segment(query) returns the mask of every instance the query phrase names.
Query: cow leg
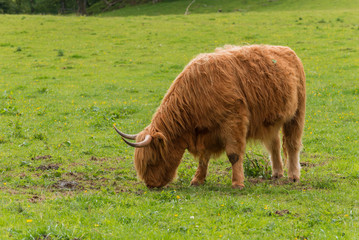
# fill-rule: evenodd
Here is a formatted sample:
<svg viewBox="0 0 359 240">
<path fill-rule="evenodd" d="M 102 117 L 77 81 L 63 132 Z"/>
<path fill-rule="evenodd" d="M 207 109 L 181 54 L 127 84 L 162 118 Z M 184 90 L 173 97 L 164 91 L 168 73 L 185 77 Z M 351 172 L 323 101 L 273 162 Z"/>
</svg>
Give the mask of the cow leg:
<svg viewBox="0 0 359 240">
<path fill-rule="evenodd" d="M 232 188 L 236 188 L 243 189 L 244 187 L 244 173 L 243 162 L 246 145 L 246 138 L 248 129 L 247 128 L 248 124 L 248 120 L 245 110 L 246 108 L 242 106 L 238 106 L 239 113 L 234 116 L 234 119 L 227 119 L 229 120 L 225 125 L 224 123 L 225 128 L 222 133 L 225 138 L 226 145 L 225 150 L 228 158 L 232 166 Z M 243 116 L 239 120 L 238 116 Z"/>
<path fill-rule="evenodd" d="M 243 155 L 245 154 L 230 153 L 232 154 L 227 154 L 228 158 L 232 165 L 232 188 L 236 188 L 243 189 L 244 187 L 244 179 L 243 160 Z"/>
<path fill-rule="evenodd" d="M 210 157 L 210 155 L 208 154 L 204 154 L 199 157 L 199 164 L 194 177 L 193 178 L 190 184 L 193 186 L 197 186 L 202 185 L 205 181 L 205 180 L 207 173 L 208 165 Z"/>
<path fill-rule="evenodd" d="M 236 188 L 243 189 L 244 187 L 244 176 L 243 161 L 245 150 L 246 142 L 246 138 L 242 139 L 238 138 L 236 140 L 230 141 L 229 142 L 230 144 L 227 143 L 226 149 L 226 153 L 230 162 L 232 166 L 232 188 Z M 242 135 L 238 134 L 237 136 L 244 136 L 246 135 Z"/>
<path fill-rule="evenodd" d="M 264 143 L 266 147 L 269 152 L 272 165 L 272 177 L 273 179 L 277 179 L 283 177 L 283 164 L 281 159 L 280 150 L 280 139 L 278 133 L 276 132 L 271 138 L 264 142 Z"/>
<path fill-rule="evenodd" d="M 288 159 L 288 176 L 290 180 L 294 182 L 299 181 L 300 177 L 300 160 L 299 156 L 302 144 L 301 139 L 302 134 L 304 125 L 304 114 L 297 113 L 294 119 L 284 124 L 283 129 L 283 148 L 285 155 Z"/>
</svg>

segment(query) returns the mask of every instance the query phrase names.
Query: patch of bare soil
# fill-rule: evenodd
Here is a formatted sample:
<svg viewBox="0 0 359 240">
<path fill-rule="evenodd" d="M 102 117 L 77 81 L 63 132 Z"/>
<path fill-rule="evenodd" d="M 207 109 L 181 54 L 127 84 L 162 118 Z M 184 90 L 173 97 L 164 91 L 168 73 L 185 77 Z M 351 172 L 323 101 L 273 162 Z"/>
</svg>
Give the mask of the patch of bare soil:
<svg viewBox="0 0 359 240">
<path fill-rule="evenodd" d="M 28 199 L 28 201 L 32 203 L 36 203 L 41 201 L 44 200 L 44 199 L 36 195 L 34 195 L 34 196 Z"/>
<path fill-rule="evenodd" d="M 114 181 L 105 177 L 98 177 L 94 178 L 83 173 L 77 172 L 68 172 L 63 175 L 64 179 L 58 182 L 53 185 L 57 190 L 69 190 L 73 191 L 92 190 L 98 190 L 104 188 L 110 187 L 115 193 L 124 192 L 128 191 L 127 187 L 123 185 L 116 181 Z M 138 185 L 137 181 L 131 185 Z"/>
<path fill-rule="evenodd" d="M 302 167 L 307 167 L 311 168 L 316 166 L 318 165 L 313 163 L 307 162 L 301 162 L 300 165 Z"/>
<path fill-rule="evenodd" d="M 42 155 L 31 158 L 40 161 L 37 166 L 31 166 L 31 170 L 19 173 L 16 177 L 22 179 L 29 177 L 32 179 L 37 179 L 42 178 L 46 180 L 46 185 L 33 185 L 29 184 L 16 187 L 15 191 L 10 184 L 6 185 L 0 185 L 0 191 L 6 191 L 12 194 L 20 194 L 25 193 L 30 194 L 27 198 L 27 202 L 34 202 L 44 201 L 41 197 L 42 195 L 36 194 L 37 191 L 43 191 L 61 195 L 72 194 L 84 191 L 107 191 L 111 193 L 132 192 L 132 188 L 139 184 L 143 184 L 136 179 L 134 175 L 129 175 L 127 171 L 124 172 L 122 176 L 122 171 L 114 172 L 122 167 L 117 167 L 117 162 L 125 160 L 122 157 L 116 158 L 89 156 L 86 159 L 80 159 L 76 162 L 70 162 L 69 165 L 63 165 L 60 163 L 53 163 L 52 160 L 53 157 L 49 155 Z M 73 167 L 80 165 L 96 165 L 97 171 L 93 172 Z M 144 194 L 139 192 L 133 194 Z"/>
<path fill-rule="evenodd" d="M 84 178 L 83 173 L 73 172 L 69 172 L 65 173 L 65 175 L 71 178 L 80 181 L 78 180 L 83 180 Z"/>
<path fill-rule="evenodd" d="M 282 210 L 278 210 L 274 213 L 279 216 L 283 216 L 287 214 L 290 214 L 289 210 L 286 209 Z"/>
<path fill-rule="evenodd" d="M 93 161 L 97 161 L 101 162 L 106 161 L 109 159 L 107 158 L 101 158 L 93 156 L 91 156 L 90 160 Z"/>
<path fill-rule="evenodd" d="M 36 170 L 43 170 L 41 171 L 50 170 L 57 170 L 59 167 L 59 165 L 55 164 L 49 164 L 47 165 L 42 165 L 36 168 Z"/>
<path fill-rule="evenodd" d="M 71 181 L 61 180 L 57 182 L 53 185 L 55 188 L 62 189 L 74 190 L 80 187 L 78 183 L 79 182 L 73 181 Z"/>
<path fill-rule="evenodd" d="M 248 182 L 250 182 L 250 183 L 255 185 L 258 184 L 265 182 L 266 180 L 262 178 L 248 178 Z"/>
<path fill-rule="evenodd" d="M 37 156 L 30 159 L 32 160 L 41 160 L 50 159 L 53 157 L 50 155 L 45 155 L 41 156 Z"/>
</svg>

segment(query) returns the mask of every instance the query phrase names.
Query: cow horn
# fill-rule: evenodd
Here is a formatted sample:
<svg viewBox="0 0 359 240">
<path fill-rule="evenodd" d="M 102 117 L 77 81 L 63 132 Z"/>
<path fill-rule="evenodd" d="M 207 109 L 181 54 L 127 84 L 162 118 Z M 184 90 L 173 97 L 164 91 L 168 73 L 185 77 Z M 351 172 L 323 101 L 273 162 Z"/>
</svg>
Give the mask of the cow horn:
<svg viewBox="0 0 359 240">
<path fill-rule="evenodd" d="M 114 124 L 113 126 L 117 133 L 123 137 L 124 138 L 128 139 L 135 140 L 137 136 L 137 134 L 133 135 L 123 133 L 116 128 Z"/>
<path fill-rule="evenodd" d="M 153 138 L 149 135 L 146 135 L 144 140 L 140 142 L 136 143 L 132 143 L 127 141 L 125 138 L 122 138 L 128 145 L 134 147 L 139 148 L 147 146 L 151 143 L 152 139 Z"/>
</svg>

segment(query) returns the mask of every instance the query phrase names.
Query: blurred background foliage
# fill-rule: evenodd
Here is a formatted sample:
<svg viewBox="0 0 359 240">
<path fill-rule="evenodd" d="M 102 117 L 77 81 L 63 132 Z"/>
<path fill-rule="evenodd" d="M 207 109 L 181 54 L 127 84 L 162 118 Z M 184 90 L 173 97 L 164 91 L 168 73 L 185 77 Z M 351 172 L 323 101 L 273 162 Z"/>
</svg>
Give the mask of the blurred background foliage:
<svg viewBox="0 0 359 240">
<path fill-rule="evenodd" d="M 5 14 L 70 14 L 75 13 L 79 15 L 84 15 L 93 14 L 95 9 L 96 12 L 100 12 L 122 8 L 128 5 L 133 5 L 151 2 L 156 4 L 160 0 L 0 0 L 0 13 Z"/>
</svg>

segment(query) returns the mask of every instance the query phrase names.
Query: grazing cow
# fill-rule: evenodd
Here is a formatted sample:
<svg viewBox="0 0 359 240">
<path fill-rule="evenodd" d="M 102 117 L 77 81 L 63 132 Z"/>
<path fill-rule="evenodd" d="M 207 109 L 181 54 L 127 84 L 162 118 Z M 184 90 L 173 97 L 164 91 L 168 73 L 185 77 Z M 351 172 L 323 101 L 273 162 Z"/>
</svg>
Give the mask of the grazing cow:
<svg viewBox="0 0 359 240">
<path fill-rule="evenodd" d="M 139 178 L 144 181 L 149 188 L 164 186 L 173 180 L 186 148 L 192 154 L 199 159 L 199 165 L 190 185 L 199 185 L 204 183 L 206 177 L 209 160 L 211 156 L 218 156 L 225 151 L 232 166 L 232 188 L 244 188 L 244 182 L 243 159 L 247 140 L 252 139 L 262 141 L 270 154 L 273 172 L 271 177 L 278 178 L 283 177 L 283 165 L 281 161 L 279 132 L 282 128 L 284 154 L 288 159 L 288 178 L 294 182 L 300 179 L 300 167 L 299 158 L 305 113 L 305 75 L 301 61 L 290 48 L 281 46 L 254 45 L 250 46 L 227 46 L 217 49 L 214 53 L 200 54 L 189 63 L 174 81 L 164 97 L 149 126 L 138 134 L 132 135 L 125 134 L 116 129 L 126 143 L 135 148 L 134 164 Z M 128 141 L 124 138 L 136 140 L 135 144 Z"/>
</svg>

